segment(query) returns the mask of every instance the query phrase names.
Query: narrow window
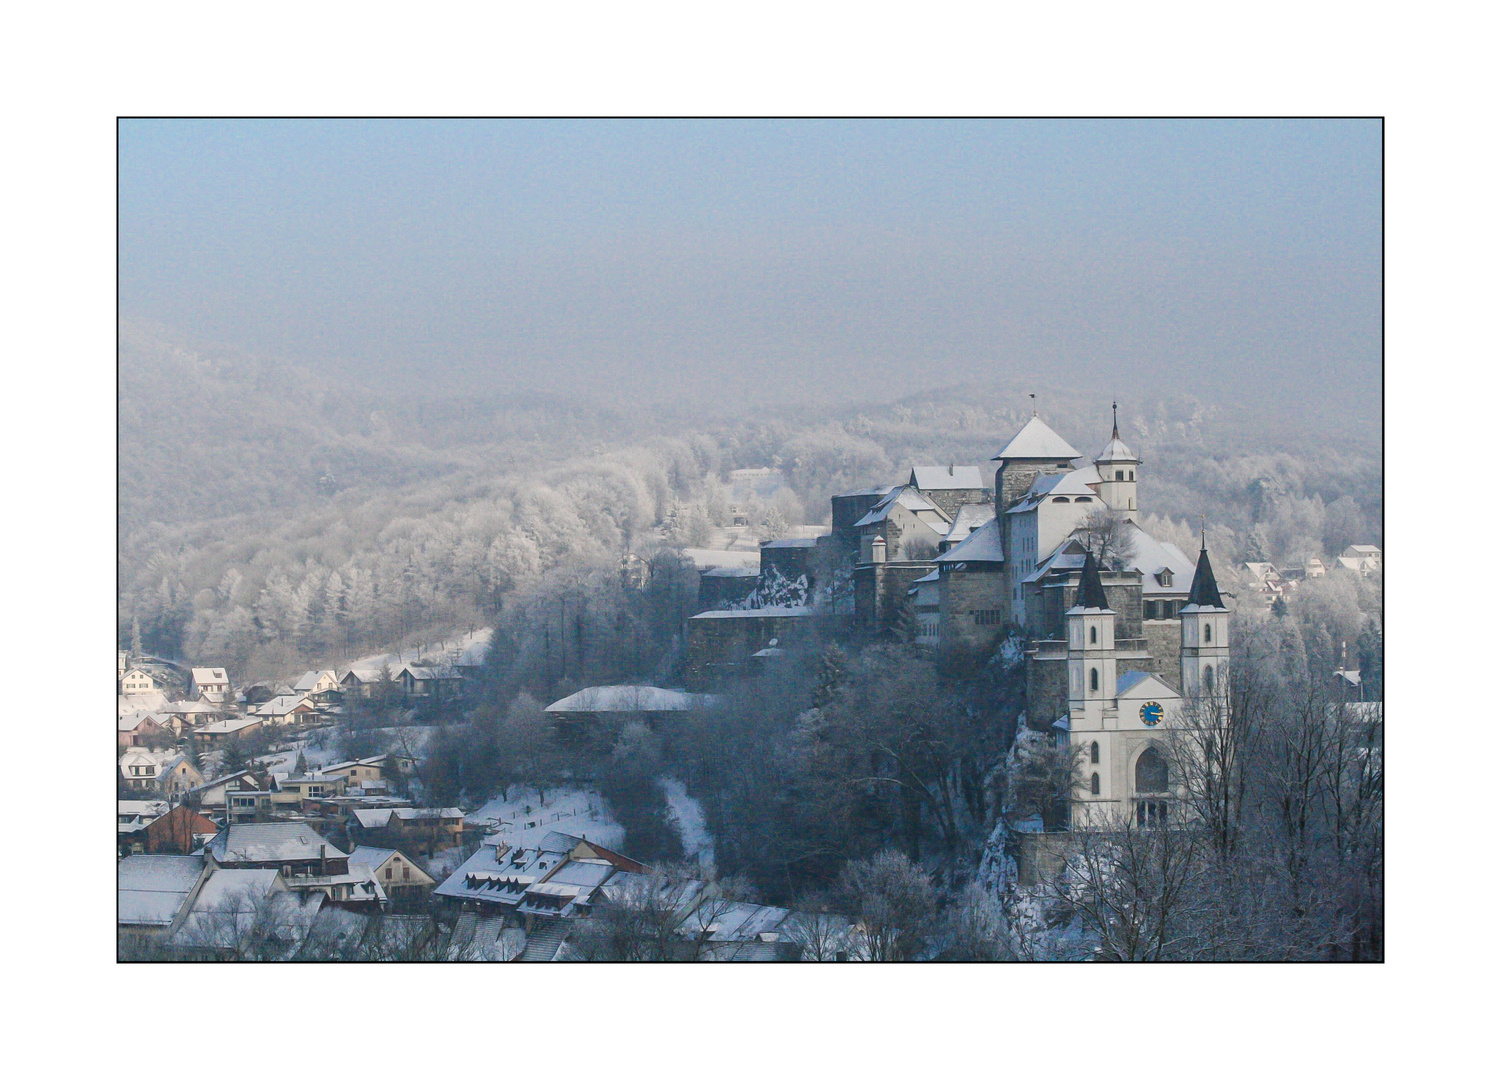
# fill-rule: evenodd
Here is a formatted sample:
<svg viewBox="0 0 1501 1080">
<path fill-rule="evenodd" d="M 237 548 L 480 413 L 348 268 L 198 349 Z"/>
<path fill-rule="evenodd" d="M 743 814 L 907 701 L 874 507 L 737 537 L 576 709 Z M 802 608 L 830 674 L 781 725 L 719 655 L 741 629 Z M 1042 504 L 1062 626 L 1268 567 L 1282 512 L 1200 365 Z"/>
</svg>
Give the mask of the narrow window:
<svg viewBox="0 0 1501 1080">
<path fill-rule="evenodd" d="M 1098 668 L 1090 668 L 1090 691 L 1096 691 L 1099 689 L 1099 681 Z"/>
<path fill-rule="evenodd" d="M 1134 469 L 1129 471 L 1129 479 L 1134 482 Z"/>
<path fill-rule="evenodd" d="M 1098 772 L 1091 775 L 1090 790 L 1092 795 L 1100 795 L 1100 780 Z"/>
<path fill-rule="evenodd" d="M 1210 643 L 1212 640 L 1212 631 L 1210 625 L 1206 625 L 1204 629 L 1204 639 L 1206 643 Z"/>
<path fill-rule="evenodd" d="M 1115 478 L 1118 482 L 1125 479 L 1125 474 L 1124 470 L 1116 470 L 1115 474 Z"/>
<path fill-rule="evenodd" d="M 1091 644 L 1095 644 L 1097 641 L 1097 631 L 1096 627 L 1092 626 L 1089 629 L 1089 640 Z"/>
<path fill-rule="evenodd" d="M 1204 669 L 1203 681 L 1206 689 L 1212 690 L 1214 686 L 1214 670 L 1212 666 L 1206 665 Z"/>
<path fill-rule="evenodd" d="M 1098 764 L 1100 760 L 1100 754 L 1099 745 L 1097 741 L 1091 743 L 1090 758 L 1092 764 Z"/>
</svg>

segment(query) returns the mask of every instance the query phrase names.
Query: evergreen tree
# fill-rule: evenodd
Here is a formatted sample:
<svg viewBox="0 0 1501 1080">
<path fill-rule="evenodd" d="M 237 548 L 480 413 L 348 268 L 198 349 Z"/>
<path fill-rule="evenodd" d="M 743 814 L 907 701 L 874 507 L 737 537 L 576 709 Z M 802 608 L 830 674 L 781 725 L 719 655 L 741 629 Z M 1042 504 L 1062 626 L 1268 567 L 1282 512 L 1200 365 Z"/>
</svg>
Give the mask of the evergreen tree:
<svg viewBox="0 0 1501 1080">
<path fill-rule="evenodd" d="M 847 654 L 836 644 L 831 643 L 824 651 L 820 659 L 818 671 L 812 697 L 814 707 L 822 709 L 837 697 L 846 680 L 849 661 Z"/>
<path fill-rule="evenodd" d="M 132 620 L 131 643 L 130 641 L 131 656 L 138 657 L 142 655 L 143 651 L 139 618 L 133 616 Z"/>
</svg>

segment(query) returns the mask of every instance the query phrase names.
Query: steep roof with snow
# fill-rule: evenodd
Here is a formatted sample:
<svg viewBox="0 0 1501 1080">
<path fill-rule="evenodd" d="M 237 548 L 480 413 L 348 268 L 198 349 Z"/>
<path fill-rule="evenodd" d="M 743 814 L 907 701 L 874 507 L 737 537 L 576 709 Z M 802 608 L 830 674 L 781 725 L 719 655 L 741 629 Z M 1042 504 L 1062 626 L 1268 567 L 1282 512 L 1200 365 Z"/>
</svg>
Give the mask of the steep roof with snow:
<svg viewBox="0 0 1501 1080">
<path fill-rule="evenodd" d="M 936 516 L 946 523 L 949 521 L 948 515 L 916 489 L 910 486 L 904 486 L 894 490 L 875 505 L 868 513 L 855 523 L 856 528 L 887 520 L 893 507 L 900 506 L 916 514 L 928 512 Z"/>
<path fill-rule="evenodd" d="M 587 712 L 602 713 L 663 712 L 692 710 L 707 707 L 714 700 L 708 695 L 692 694 L 684 691 L 637 685 L 617 685 L 588 687 L 553 703 L 546 707 L 547 712 L 574 713 Z M 740 614 L 736 613 L 713 613 L 718 614 Z"/>
<path fill-rule="evenodd" d="M 924 491 L 951 490 L 965 490 L 984 489 L 984 484 L 979 467 L 971 465 L 951 466 L 913 466 L 910 474 L 909 485 Z"/>
<path fill-rule="evenodd" d="M 690 618 L 694 619 L 747 619 L 797 617 L 809 616 L 813 613 L 810 607 L 799 605 L 788 605 L 786 606 L 768 606 L 754 609 L 720 610 L 702 612 Z"/>
<path fill-rule="evenodd" d="M 955 515 L 954 520 L 943 540 L 952 545 L 966 539 L 970 534 L 995 517 L 994 504 L 988 502 L 976 504 L 965 504 L 960 507 Z"/>
<path fill-rule="evenodd" d="M 196 667 L 191 669 L 191 674 L 193 682 L 200 686 L 207 684 L 228 683 L 226 668 L 202 668 Z"/>
<path fill-rule="evenodd" d="M 204 871 L 205 863 L 202 855 L 133 855 L 119 861 L 117 865 L 118 897 L 118 922 L 129 925 L 166 926 L 171 924 Z"/>
<path fill-rule="evenodd" d="M 993 516 L 970 533 L 968 537 L 945 553 L 937 557 L 936 562 L 951 565 L 970 562 L 987 563 L 1000 563 L 1004 561 L 998 523 Z"/>
<path fill-rule="evenodd" d="M 1034 415 L 992 460 L 1074 460 L 1082 454 L 1069 444 L 1038 417 Z"/>
</svg>

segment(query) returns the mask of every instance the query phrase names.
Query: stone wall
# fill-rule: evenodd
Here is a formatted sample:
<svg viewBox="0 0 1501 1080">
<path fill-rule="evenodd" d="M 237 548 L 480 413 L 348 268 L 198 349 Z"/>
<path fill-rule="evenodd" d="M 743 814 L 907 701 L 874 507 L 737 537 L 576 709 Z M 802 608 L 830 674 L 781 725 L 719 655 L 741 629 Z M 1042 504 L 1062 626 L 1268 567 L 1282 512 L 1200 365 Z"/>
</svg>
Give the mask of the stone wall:
<svg viewBox="0 0 1501 1080">
<path fill-rule="evenodd" d="M 811 614 L 797 616 L 785 615 L 763 615 L 758 612 L 746 612 L 730 617 L 714 617 L 696 616 L 687 620 L 685 680 L 691 689 L 701 689 L 722 678 L 745 672 L 754 653 L 768 646 L 772 638 L 776 638 L 780 647 L 796 641 L 812 618 Z"/>
<path fill-rule="evenodd" d="M 1182 693 L 1180 663 L 1181 641 L 1181 623 L 1177 620 L 1156 620 L 1142 622 L 1143 636 L 1147 643 L 1147 647 L 1156 662 L 1155 673 L 1176 690 Z"/>
<path fill-rule="evenodd" d="M 947 670 L 980 660 L 994 649 L 1010 622 L 1010 607 L 1002 568 L 998 563 L 993 570 L 948 570 L 940 573 L 939 589 L 941 609 L 939 628 L 940 661 Z M 996 621 L 983 620 L 973 613 L 980 611 L 996 611 L 1000 613 Z"/>
</svg>

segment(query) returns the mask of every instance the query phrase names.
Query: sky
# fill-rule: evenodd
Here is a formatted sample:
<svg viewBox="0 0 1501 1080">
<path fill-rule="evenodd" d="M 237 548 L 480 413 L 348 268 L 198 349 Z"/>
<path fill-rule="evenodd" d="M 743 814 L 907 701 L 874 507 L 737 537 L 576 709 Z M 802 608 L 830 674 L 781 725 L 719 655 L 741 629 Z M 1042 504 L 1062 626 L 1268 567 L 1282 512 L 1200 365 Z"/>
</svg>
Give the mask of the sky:
<svg viewBox="0 0 1501 1080">
<path fill-rule="evenodd" d="M 1376 121 L 121 121 L 119 132 L 120 315 L 235 348 L 299 361 L 326 375 L 418 393 L 515 390 L 696 403 L 719 412 L 748 402 L 887 400 L 931 388 L 995 379 L 1034 379 L 1042 386 L 1086 380 L 1130 397 L 1173 392 L 1282 401 L 1324 385 L 1378 408 L 1381 367 L 1381 128 Z"/>
</svg>

